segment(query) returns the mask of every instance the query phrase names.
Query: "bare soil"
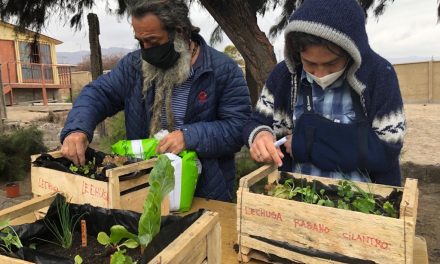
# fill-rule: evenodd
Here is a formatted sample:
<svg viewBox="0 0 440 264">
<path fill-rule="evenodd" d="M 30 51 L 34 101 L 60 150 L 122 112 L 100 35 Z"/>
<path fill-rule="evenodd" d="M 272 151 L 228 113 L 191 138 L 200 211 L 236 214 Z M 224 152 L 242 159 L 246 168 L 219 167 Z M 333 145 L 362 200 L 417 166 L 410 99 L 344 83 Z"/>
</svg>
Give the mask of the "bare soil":
<svg viewBox="0 0 440 264">
<path fill-rule="evenodd" d="M 426 105 L 418 104 L 408 104 L 404 106 L 407 119 L 407 132 L 401 157 L 401 163 L 403 178 L 415 178 L 419 180 L 419 200 L 418 215 L 416 231 L 417 235 L 422 236 L 426 239 L 428 247 L 429 263 L 440 263 L 440 195 L 440 104 L 430 104 Z M 23 124 L 35 123 L 35 120 L 41 119 L 36 122 L 45 132 L 45 139 L 55 147 L 59 145 L 57 141 L 63 123 L 62 118 L 54 123 L 44 121 L 48 116 L 49 110 L 38 110 L 37 112 L 35 107 L 31 108 L 27 107 L 8 107 L 8 116 L 9 122 Z M 28 176 L 23 182 L 21 189 L 22 196 L 17 198 L 11 199 L 4 197 L 4 191 L 0 191 L 0 209 L 8 207 L 31 197 L 30 180 Z M 54 113 L 65 116 L 66 111 L 55 112 Z M 1 189 L 4 189 L 4 183 L 0 183 Z"/>
<path fill-rule="evenodd" d="M 69 249 L 65 249 L 58 245 L 47 243 L 37 246 L 37 251 L 49 254 L 53 256 L 61 256 L 73 260 L 77 254 L 83 259 L 83 264 L 91 264 L 106 263 L 110 263 L 110 255 L 114 253 L 110 248 L 106 248 L 102 245 L 97 242 L 96 236 L 91 236 L 87 235 L 87 246 L 82 248 L 81 241 L 81 235 L 79 232 L 75 232 L 72 241 L 72 245 Z M 141 257 L 140 252 L 140 249 L 127 249 L 127 255 L 131 256 L 134 261 L 140 261 Z"/>
</svg>

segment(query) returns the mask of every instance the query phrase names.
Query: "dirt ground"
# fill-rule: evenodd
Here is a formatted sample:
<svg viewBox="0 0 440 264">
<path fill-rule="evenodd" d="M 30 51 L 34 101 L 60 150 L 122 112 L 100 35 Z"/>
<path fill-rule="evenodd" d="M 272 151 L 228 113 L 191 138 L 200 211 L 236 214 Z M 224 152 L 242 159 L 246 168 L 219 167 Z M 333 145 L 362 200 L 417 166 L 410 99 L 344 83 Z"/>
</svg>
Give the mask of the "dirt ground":
<svg viewBox="0 0 440 264">
<path fill-rule="evenodd" d="M 401 157 L 401 163 L 403 178 L 417 178 L 419 181 L 419 198 L 418 215 L 416 231 L 417 235 L 424 237 L 427 241 L 429 258 L 430 263 L 440 263 L 440 189 L 440 104 L 431 104 L 427 105 L 415 104 L 407 104 L 405 108 L 407 120 L 407 133 Z M 58 139 L 60 130 L 62 126 L 62 120 L 58 120 L 58 116 L 65 117 L 68 107 L 63 107 L 57 106 L 50 109 L 42 107 L 8 107 L 8 122 L 12 124 L 23 125 L 27 125 L 39 119 L 42 120 L 36 123 L 45 133 L 44 139 L 51 149 L 59 146 Z M 29 176 L 22 183 L 21 197 L 14 199 L 4 198 L 4 191 L 0 192 L 0 209 L 8 207 L 14 204 L 30 198 L 31 195 Z M 55 111 L 55 123 L 50 123 L 46 122 L 49 110 Z M 1 188 L 4 189 L 4 184 L 0 184 Z"/>
</svg>

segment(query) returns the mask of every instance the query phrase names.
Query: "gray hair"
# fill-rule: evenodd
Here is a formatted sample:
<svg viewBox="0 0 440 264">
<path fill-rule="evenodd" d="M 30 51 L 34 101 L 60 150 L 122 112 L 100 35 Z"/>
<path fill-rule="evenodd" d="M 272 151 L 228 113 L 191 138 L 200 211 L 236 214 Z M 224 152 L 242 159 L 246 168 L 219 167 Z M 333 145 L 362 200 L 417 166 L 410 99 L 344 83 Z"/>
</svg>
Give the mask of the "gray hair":
<svg viewBox="0 0 440 264">
<path fill-rule="evenodd" d="M 173 40 L 176 33 L 181 34 L 186 41 L 189 42 L 192 34 L 197 34 L 200 30 L 199 28 L 192 25 L 189 16 L 189 9 L 185 2 L 181 0 L 127 0 L 127 4 L 129 8 L 129 14 L 133 17 L 138 19 L 142 18 L 146 15 L 151 13 L 157 16 L 160 20 L 164 28 L 170 35 Z"/>
</svg>

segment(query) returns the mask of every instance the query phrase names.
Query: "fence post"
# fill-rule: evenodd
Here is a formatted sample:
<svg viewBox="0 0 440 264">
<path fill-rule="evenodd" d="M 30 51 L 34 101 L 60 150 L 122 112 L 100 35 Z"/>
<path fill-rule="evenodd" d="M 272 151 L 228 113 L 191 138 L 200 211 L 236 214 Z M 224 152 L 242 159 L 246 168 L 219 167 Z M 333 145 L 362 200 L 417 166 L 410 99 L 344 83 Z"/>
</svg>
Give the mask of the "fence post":
<svg viewBox="0 0 440 264">
<path fill-rule="evenodd" d="M 3 133 L 4 129 L 4 121 L 7 117 L 6 106 L 4 94 L 2 78 L 2 64 L 0 64 L 0 89 L 1 93 L 0 98 L 0 133 Z"/>
</svg>

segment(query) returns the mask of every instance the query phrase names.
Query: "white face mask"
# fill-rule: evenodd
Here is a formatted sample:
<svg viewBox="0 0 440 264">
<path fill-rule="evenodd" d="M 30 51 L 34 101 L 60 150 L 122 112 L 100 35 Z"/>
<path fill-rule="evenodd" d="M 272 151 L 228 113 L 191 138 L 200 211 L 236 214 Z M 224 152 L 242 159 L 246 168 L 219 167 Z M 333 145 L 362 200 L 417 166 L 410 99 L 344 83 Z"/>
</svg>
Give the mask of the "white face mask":
<svg viewBox="0 0 440 264">
<path fill-rule="evenodd" d="M 314 81 L 323 89 L 327 88 L 329 86 L 335 82 L 344 72 L 346 68 L 345 66 L 342 70 L 332 73 L 322 77 L 318 77 L 306 71 L 306 72 L 309 82 L 311 82 L 310 78 Z"/>
</svg>

